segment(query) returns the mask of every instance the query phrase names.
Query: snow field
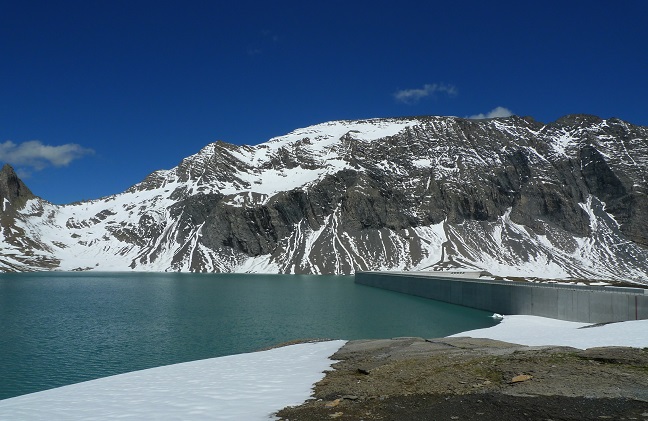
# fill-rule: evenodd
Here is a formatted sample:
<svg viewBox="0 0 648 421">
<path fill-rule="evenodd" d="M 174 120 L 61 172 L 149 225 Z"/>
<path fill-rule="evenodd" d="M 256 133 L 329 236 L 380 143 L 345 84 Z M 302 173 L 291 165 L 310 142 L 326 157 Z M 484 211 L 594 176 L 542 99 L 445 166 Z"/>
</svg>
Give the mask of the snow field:
<svg viewBox="0 0 648 421">
<path fill-rule="evenodd" d="M 505 316 L 498 325 L 488 328 L 463 332 L 450 336 L 457 337 L 489 338 L 502 341 L 530 346 L 557 345 L 585 349 L 595 347 L 619 346 L 643 348 L 648 346 L 648 320 L 638 320 L 597 325 L 592 325 L 588 323 L 572 322 L 536 316 L 520 315 Z"/>
<path fill-rule="evenodd" d="M 202 360 L 139 371 L 108 377 L 17 397 L 0 401 L 0 420 L 142 420 L 146 419 L 167 420 L 243 420 L 250 421 L 274 419 L 273 413 L 286 406 L 300 404 L 309 397 L 313 384 L 320 380 L 333 362 L 328 358 L 346 342 L 339 340 L 324 342 L 299 344 L 258 352 Z"/>
</svg>

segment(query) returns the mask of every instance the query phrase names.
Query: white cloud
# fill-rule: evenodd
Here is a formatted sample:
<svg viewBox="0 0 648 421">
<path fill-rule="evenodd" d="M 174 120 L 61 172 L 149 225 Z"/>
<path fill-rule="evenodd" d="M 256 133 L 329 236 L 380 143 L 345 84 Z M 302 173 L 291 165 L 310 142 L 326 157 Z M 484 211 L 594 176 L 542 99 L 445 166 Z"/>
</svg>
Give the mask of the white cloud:
<svg viewBox="0 0 648 421">
<path fill-rule="evenodd" d="M 457 94 L 457 89 L 452 85 L 442 84 L 438 84 L 425 84 L 423 88 L 407 89 L 398 91 L 393 95 L 397 101 L 409 104 L 415 103 L 421 99 L 432 95 L 436 93 L 445 93 L 450 96 L 453 96 Z"/>
<path fill-rule="evenodd" d="M 36 170 L 41 170 L 46 167 L 51 166 L 59 167 L 66 166 L 74 160 L 86 155 L 95 153 L 92 149 L 85 148 L 77 144 L 66 144 L 58 146 L 54 146 L 46 145 L 37 140 L 33 140 L 17 144 L 11 141 L 0 143 L 0 161 L 19 166 L 26 166 L 31 167 Z"/>
<path fill-rule="evenodd" d="M 485 114 L 483 113 L 478 114 L 467 117 L 469 119 L 484 119 L 488 118 L 507 117 L 514 115 L 512 111 L 504 107 L 499 106 Z"/>
</svg>

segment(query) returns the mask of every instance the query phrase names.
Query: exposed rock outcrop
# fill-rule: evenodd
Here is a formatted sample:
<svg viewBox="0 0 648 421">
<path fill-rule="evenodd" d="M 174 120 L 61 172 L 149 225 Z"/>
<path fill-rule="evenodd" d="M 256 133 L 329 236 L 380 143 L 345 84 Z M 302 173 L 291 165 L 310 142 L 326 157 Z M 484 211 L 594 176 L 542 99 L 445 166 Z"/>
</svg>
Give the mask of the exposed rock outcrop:
<svg viewBox="0 0 648 421">
<path fill-rule="evenodd" d="M 35 197 L 29 189 L 19 178 L 12 167 L 8 164 L 5 164 L 0 171 L 0 200 L 3 204 L 3 211 L 7 212 L 8 208 L 17 209 L 21 209 L 26 201 Z"/>
<path fill-rule="evenodd" d="M 283 409 L 276 414 L 281 420 L 306 421 L 329 419 L 358 420 L 413 420 L 438 419 L 478 420 L 482 419 L 515 420 L 523 419 L 534 420 L 560 419 L 565 420 L 640 419 L 648 416 L 648 382 L 645 375 L 648 353 L 645 349 L 618 347 L 591 348 L 587 350 L 556 346 L 531 347 L 487 339 L 463 338 L 442 338 L 425 340 L 420 338 L 386 339 L 350 341 L 331 357 L 336 362 L 323 379 L 315 385 L 313 398 L 300 405 Z"/>
</svg>

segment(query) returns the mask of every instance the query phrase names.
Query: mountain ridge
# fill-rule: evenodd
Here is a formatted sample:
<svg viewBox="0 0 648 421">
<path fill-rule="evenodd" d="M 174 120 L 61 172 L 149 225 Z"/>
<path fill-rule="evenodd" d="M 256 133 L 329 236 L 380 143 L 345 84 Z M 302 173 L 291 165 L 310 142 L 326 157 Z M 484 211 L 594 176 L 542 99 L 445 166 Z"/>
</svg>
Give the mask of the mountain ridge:
<svg viewBox="0 0 648 421">
<path fill-rule="evenodd" d="M 648 234 L 643 227 L 648 226 L 648 129 L 619 120 L 571 114 L 546 125 L 526 116 L 477 120 L 432 116 L 333 121 L 299 129 L 254 146 L 212 142 L 171 170 L 158 170 L 120 194 L 58 207 L 38 198 L 29 198 L 22 209 L 2 219 L 3 232 L 22 229 L 24 238 L 6 237 L 0 256 L 0 270 L 60 269 L 221 271 L 299 273 L 352 273 L 356 270 L 416 270 L 459 265 L 511 276 L 576 277 L 648 281 Z"/>
</svg>

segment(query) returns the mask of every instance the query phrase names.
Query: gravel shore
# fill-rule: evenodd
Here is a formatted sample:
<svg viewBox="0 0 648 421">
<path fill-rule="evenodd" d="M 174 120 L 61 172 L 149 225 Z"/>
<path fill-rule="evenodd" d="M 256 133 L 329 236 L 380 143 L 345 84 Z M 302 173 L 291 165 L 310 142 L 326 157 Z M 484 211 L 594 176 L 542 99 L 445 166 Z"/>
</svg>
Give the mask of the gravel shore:
<svg viewBox="0 0 648 421">
<path fill-rule="evenodd" d="M 592 348 L 585 350 L 559 346 L 530 347 L 487 339 L 459 338 L 444 338 L 427 340 L 420 338 L 397 338 L 386 340 L 362 340 L 349 342 L 330 358 L 338 361 L 322 380 L 316 384 L 313 397 L 302 405 L 283 409 L 276 414 L 284 421 L 343 420 L 482 420 L 648 420 L 648 349 L 616 347 Z"/>
</svg>

